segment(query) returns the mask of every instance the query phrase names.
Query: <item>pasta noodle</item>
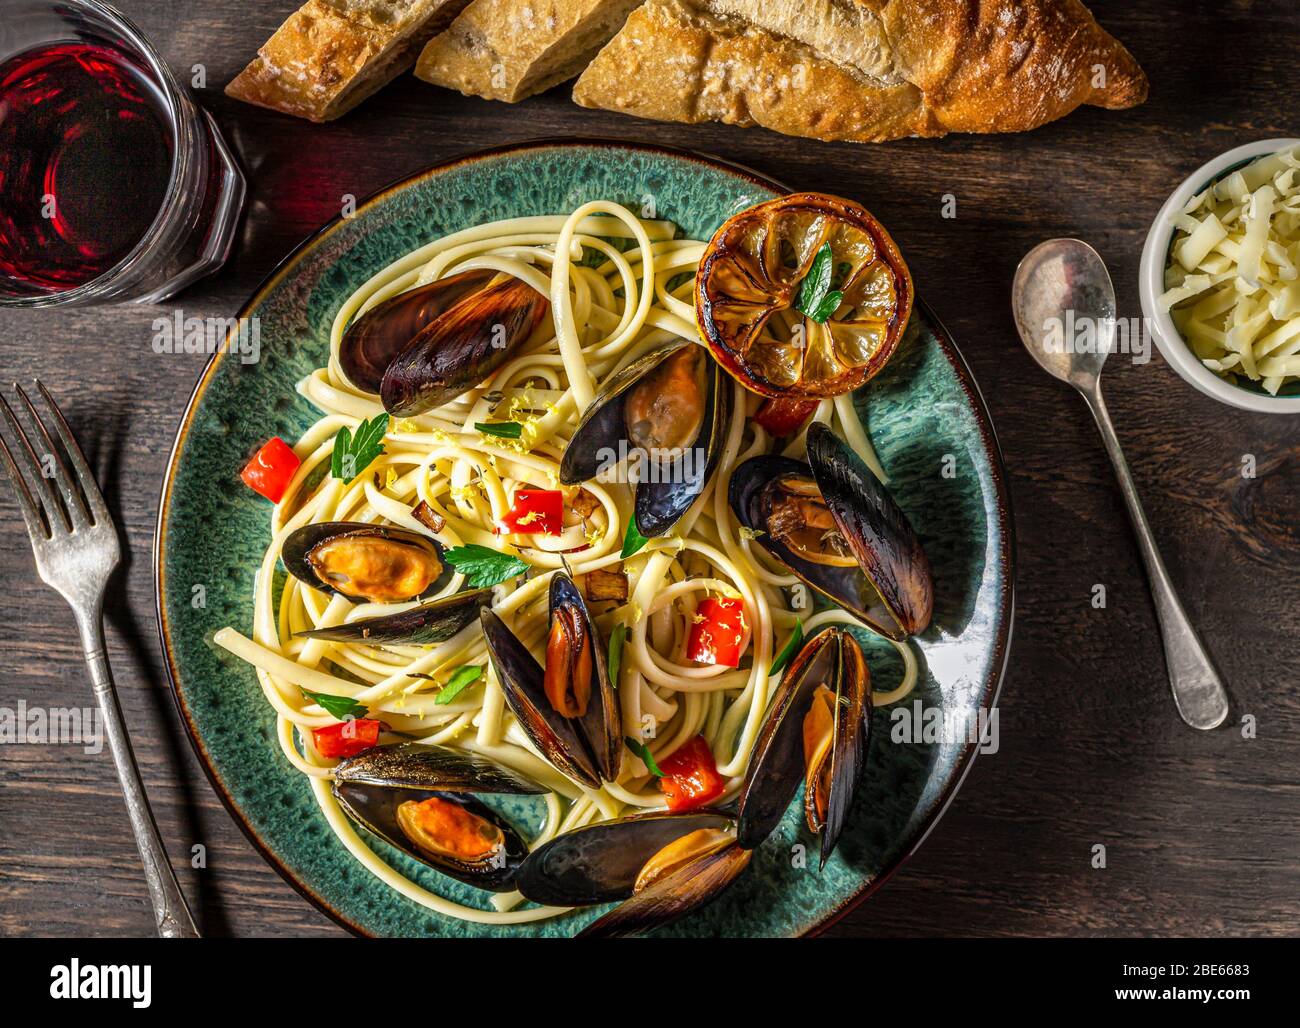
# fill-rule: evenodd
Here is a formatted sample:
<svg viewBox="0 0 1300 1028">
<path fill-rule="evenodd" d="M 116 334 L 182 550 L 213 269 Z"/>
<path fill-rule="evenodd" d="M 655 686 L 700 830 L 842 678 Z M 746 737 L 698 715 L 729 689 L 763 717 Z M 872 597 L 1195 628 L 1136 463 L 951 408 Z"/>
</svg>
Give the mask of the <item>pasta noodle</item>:
<svg viewBox="0 0 1300 1028">
<path fill-rule="evenodd" d="M 551 791 L 533 846 L 576 827 L 636 810 L 664 808 L 664 798 L 639 758 L 628 752 L 619 779 L 592 793 L 564 777 L 536 752 L 506 707 L 477 622 L 445 642 L 429 646 L 328 642 L 294 635 L 416 605 L 358 603 L 319 592 L 288 575 L 277 597 L 275 568 L 285 538 L 304 524 L 331 521 L 385 522 L 428 535 L 411 510 L 422 500 L 446 522 L 436 537 L 446 548 L 471 543 L 516 553 L 532 567 L 530 575 L 496 587 L 493 610 L 539 655 L 547 625 L 547 573 L 567 563 L 575 576 L 622 567 L 630 576 L 627 602 L 594 614 L 603 633 L 620 621 L 628 627 L 617 685 L 626 735 L 643 738 L 659 763 L 699 733 L 709 741 L 727 785 L 723 802 L 738 791 L 776 679 L 767 672 L 802 616 L 809 631 L 833 621 L 857 623 L 838 609 L 814 613 L 805 586 L 751 545 L 727 505 L 727 486 L 733 467 L 748 457 L 773 450 L 773 442 L 753 419 L 757 398 L 727 378 L 735 400 L 720 465 L 696 503 L 667 537 L 653 538 L 634 556 L 621 561 L 622 531 L 633 509 L 629 485 L 598 480 L 582 486 L 595 499 L 593 513 L 556 536 L 500 536 L 493 530 L 519 487 L 558 489 L 559 459 L 580 415 L 605 378 L 675 335 L 693 339 L 692 276 L 704 244 L 676 238 L 673 224 L 640 219 L 618 204 L 593 201 L 566 216 L 521 218 L 471 228 L 426 245 L 378 272 L 345 301 L 332 324 L 329 362 L 299 383 L 298 390 L 322 415 L 293 448 L 302 463 L 271 517 L 271 536 L 257 575 L 251 636 L 224 627 L 214 641 L 253 667 L 278 720 L 278 739 L 285 758 L 305 776 L 331 829 L 360 864 L 401 894 L 437 913 L 487 924 L 511 924 L 553 917 L 556 908 L 521 907 L 518 894 L 496 895 L 482 908 L 448 900 L 389 866 L 359 835 L 330 792 L 331 762 L 316 754 L 310 731 L 336 722 L 301 690 L 352 697 L 398 737 L 464 748 L 510 766 Z M 478 267 L 515 276 L 550 298 L 552 318 L 486 382 L 425 415 L 390 421 L 383 452 L 365 472 L 347 484 L 326 474 L 338 429 L 384 413 L 377 397 L 355 389 L 339 365 L 340 342 L 349 323 L 379 302 L 421 284 Z M 680 656 L 695 604 L 709 594 L 742 598 L 752 634 L 748 667 L 694 665 Z M 826 401 L 814 417 L 839 429 L 878 468 L 851 403 Z M 439 691 L 454 668 L 484 665 L 485 676 L 449 702 L 438 703 Z M 499 438 L 473 428 L 488 418 L 522 422 L 521 439 Z M 916 660 L 902 643 L 904 680 L 881 699 L 900 700 L 916 683 Z M 466 576 L 456 571 L 438 597 L 462 590 Z"/>
</svg>

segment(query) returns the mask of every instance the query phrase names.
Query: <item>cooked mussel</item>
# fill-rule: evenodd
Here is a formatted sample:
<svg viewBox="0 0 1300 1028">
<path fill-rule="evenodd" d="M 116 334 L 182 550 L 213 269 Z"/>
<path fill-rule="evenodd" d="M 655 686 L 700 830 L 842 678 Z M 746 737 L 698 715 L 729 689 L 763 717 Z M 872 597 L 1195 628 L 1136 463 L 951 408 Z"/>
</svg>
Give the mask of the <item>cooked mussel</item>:
<svg viewBox="0 0 1300 1028">
<path fill-rule="evenodd" d="M 859 783 L 869 745 L 872 710 L 870 676 L 860 645 L 848 631 L 834 626 L 809 640 L 788 666 L 756 743 L 740 797 L 738 813 L 738 841 L 746 849 L 759 845 L 777 826 L 801 780 L 805 783 L 805 820 L 810 831 L 821 837 L 820 865 L 824 867 L 838 841 Z"/>
<path fill-rule="evenodd" d="M 697 829 L 670 842 L 647 860 L 637 876 L 631 897 L 586 927 L 577 937 L 584 938 L 606 938 L 638 935 L 670 923 L 700 908 L 717 897 L 736 880 L 749 864 L 752 853 L 738 844 L 733 829 L 710 827 Z"/>
<path fill-rule="evenodd" d="M 354 599 L 375 602 L 402 602 L 424 597 L 436 591 L 444 570 L 442 547 L 429 537 L 394 527 L 357 522 L 326 522 L 307 525 L 290 534 L 283 544 L 281 558 L 288 572 L 312 587 Z"/>
<path fill-rule="evenodd" d="M 477 269 L 453 275 L 400 293 L 377 304 L 349 324 L 342 338 L 339 350 L 339 361 L 346 376 L 355 386 L 369 393 L 379 394 L 384 374 L 395 359 L 425 327 L 467 296 L 485 287 L 496 275 L 490 270 Z"/>
<path fill-rule="evenodd" d="M 680 339 L 649 352 L 610 378 L 584 413 L 561 458 L 560 481 L 570 485 L 591 480 L 630 452 L 635 452 L 641 468 L 635 495 L 635 518 L 639 531 L 648 538 L 666 534 L 703 491 L 721 456 L 729 418 L 731 391 L 721 370 L 703 346 Z"/>
<path fill-rule="evenodd" d="M 734 820 L 722 812 L 701 809 L 682 813 L 659 811 L 591 824 L 558 836 L 530 853 L 520 870 L 515 885 L 527 899 L 546 905 L 583 906 L 627 899 L 633 895 L 638 878 L 653 856 L 681 838 L 702 829 L 734 829 Z"/>
<path fill-rule="evenodd" d="M 335 626 L 298 632 L 297 636 L 340 642 L 382 643 L 425 645 L 443 642 L 451 638 L 475 620 L 481 607 L 492 599 L 492 590 L 488 588 L 457 593 L 398 613 L 362 618 Z"/>
<path fill-rule="evenodd" d="M 806 583 L 855 615 L 872 629 L 896 640 L 923 631 L 932 619 L 933 589 L 929 560 L 903 512 L 854 451 L 823 424 L 813 423 L 807 431 L 807 463 L 780 456 L 758 456 L 743 462 L 732 475 L 729 496 L 731 506 L 741 524 L 754 532 L 754 541 Z"/>
<path fill-rule="evenodd" d="M 545 790 L 502 765 L 475 754 L 434 745 L 406 744 L 375 747 L 337 765 L 331 790 L 346 814 L 354 821 L 416 859 L 460 881 L 491 891 L 509 891 L 528 850 L 526 842 L 503 816 L 474 798 L 474 794 L 542 794 Z"/>
<path fill-rule="evenodd" d="M 528 339 L 549 311 L 549 301 L 528 284 L 511 276 L 499 275 L 483 288 L 471 292 L 421 329 L 390 363 L 382 377 L 379 391 L 385 410 L 398 417 L 415 416 L 450 401 L 487 378 L 508 360 L 517 346 Z"/>
<path fill-rule="evenodd" d="M 600 788 L 601 779 L 616 780 L 621 761 L 621 715 L 604 656 L 606 650 L 577 587 L 566 573 L 557 570 L 552 576 L 549 593 L 550 615 L 545 667 L 541 665 L 489 607 L 480 612 L 484 635 L 505 699 L 522 728 L 543 755 L 561 772 L 590 789 Z"/>
</svg>

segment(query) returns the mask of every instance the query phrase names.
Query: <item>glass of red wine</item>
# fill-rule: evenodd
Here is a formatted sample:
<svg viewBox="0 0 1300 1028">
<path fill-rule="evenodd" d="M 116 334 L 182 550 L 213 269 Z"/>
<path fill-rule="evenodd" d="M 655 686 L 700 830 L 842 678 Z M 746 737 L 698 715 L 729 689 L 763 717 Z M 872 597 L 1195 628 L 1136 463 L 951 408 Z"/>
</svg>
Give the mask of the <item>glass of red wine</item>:
<svg viewBox="0 0 1300 1028">
<path fill-rule="evenodd" d="M 31 307 L 161 301 L 221 265 L 229 254 L 245 193 L 245 180 L 211 117 L 198 106 L 138 29 L 114 9 L 95 0 L 0 0 L 0 265 L 0 306 Z"/>
</svg>

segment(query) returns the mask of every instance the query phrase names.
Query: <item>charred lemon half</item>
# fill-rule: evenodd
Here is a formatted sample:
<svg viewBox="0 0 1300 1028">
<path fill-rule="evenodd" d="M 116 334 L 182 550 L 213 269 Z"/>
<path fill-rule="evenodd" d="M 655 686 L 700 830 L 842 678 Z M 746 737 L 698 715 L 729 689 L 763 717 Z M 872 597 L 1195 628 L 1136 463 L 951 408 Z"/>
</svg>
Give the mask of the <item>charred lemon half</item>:
<svg viewBox="0 0 1300 1028">
<path fill-rule="evenodd" d="M 818 193 L 799 193 L 758 204 L 727 220 L 712 238 L 700 263 L 696 281 L 696 316 L 700 330 L 718 363 L 749 389 L 765 396 L 824 398 L 852 391 L 880 371 L 897 348 L 912 308 L 913 292 L 909 271 L 895 243 L 877 220 L 863 207 L 846 199 Z"/>
</svg>

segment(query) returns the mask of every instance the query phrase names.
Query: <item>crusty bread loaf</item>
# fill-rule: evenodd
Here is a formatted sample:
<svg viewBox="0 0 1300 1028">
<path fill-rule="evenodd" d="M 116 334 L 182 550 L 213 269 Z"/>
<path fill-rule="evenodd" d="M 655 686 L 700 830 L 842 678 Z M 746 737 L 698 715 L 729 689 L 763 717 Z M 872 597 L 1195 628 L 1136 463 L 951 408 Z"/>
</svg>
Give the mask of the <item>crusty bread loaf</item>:
<svg viewBox="0 0 1300 1028">
<path fill-rule="evenodd" d="M 228 96 L 318 122 L 329 121 L 348 111 L 410 66 L 423 45 L 457 15 L 469 0 L 310 0 L 292 14 L 259 51 L 259 55 L 226 87 Z"/>
<path fill-rule="evenodd" d="M 473 0 L 444 33 L 430 41 L 417 61 L 416 75 L 432 83 L 490 99 L 516 102 L 577 75 L 615 34 L 640 0 Z"/>
<path fill-rule="evenodd" d="M 952 131 L 1001 132 L 1033 129 L 1086 103 L 1111 108 L 1131 107 L 1145 99 L 1148 83 L 1126 48 L 1102 30 L 1079 0 L 651 0 L 630 15 L 622 31 L 603 49 L 574 87 L 575 102 L 658 120 L 761 125 L 787 134 L 828 140 L 881 141 L 909 136 L 940 136 Z"/>
</svg>

